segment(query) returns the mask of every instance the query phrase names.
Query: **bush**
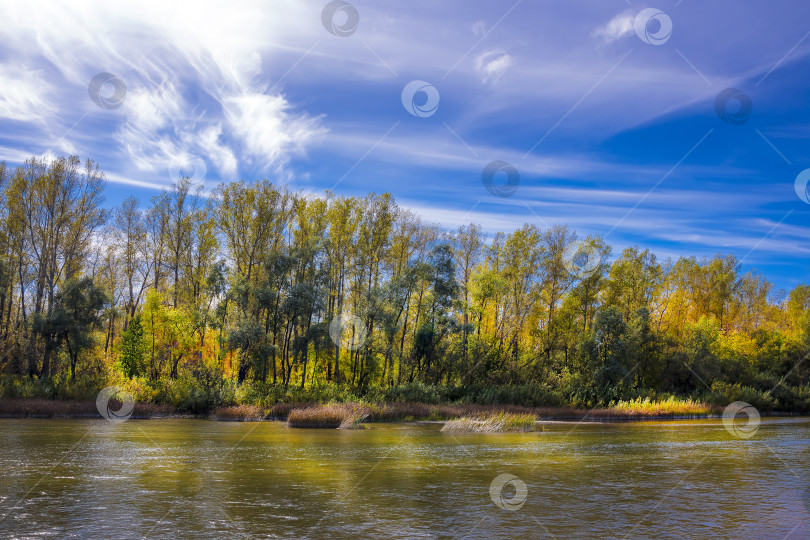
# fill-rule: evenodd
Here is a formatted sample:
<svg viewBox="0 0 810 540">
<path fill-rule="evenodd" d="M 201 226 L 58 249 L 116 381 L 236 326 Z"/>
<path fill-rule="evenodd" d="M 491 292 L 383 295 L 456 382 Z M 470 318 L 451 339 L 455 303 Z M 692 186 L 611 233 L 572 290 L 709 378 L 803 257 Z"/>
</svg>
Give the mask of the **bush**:
<svg viewBox="0 0 810 540">
<path fill-rule="evenodd" d="M 769 411 L 776 408 L 776 401 L 772 395 L 748 386 L 742 386 L 739 384 L 731 384 L 718 381 L 713 384 L 710 391 L 706 396 L 706 401 L 710 403 L 722 406 L 726 406 L 736 401 L 742 401 L 754 406 L 761 411 Z"/>
<path fill-rule="evenodd" d="M 552 390 L 547 386 L 542 384 L 526 384 L 519 385 L 491 387 L 481 386 L 470 386 L 465 388 L 463 393 L 465 402 L 480 404 L 518 405 L 528 407 L 552 407 L 561 406 L 565 403 L 562 395 Z"/>
<path fill-rule="evenodd" d="M 153 401 L 157 403 L 168 404 L 180 411 L 195 414 L 206 414 L 219 407 L 233 405 L 233 397 L 234 391 L 232 382 L 222 379 L 213 382 L 207 379 L 188 376 L 182 376 L 178 378 L 151 382 L 148 386 L 154 385 Z"/>
<path fill-rule="evenodd" d="M 0 397 L 19 399 L 25 399 L 29 398 L 40 399 L 73 400 L 95 400 L 98 393 L 106 384 L 104 379 L 100 377 L 79 377 L 74 381 L 70 380 L 69 374 L 63 373 L 50 378 L 42 379 L 7 375 L 0 377 Z"/>
<path fill-rule="evenodd" d="M 777 409 L 785 411 L 806 412 L 810 412 L 810 385 L 798 386 L 788 386 L 783 384 L 773 387 L 772 394 L 778 404 Z"/>
<path fill-rule="evenodd" d="M 445 400 L 438 386 L 429 386 L 419 382 L 389 387 L 373 387 L 366 392 L 365 396 L 369 401 L 393 403 L 401 402 L 439 403 Z"/>
</svg>

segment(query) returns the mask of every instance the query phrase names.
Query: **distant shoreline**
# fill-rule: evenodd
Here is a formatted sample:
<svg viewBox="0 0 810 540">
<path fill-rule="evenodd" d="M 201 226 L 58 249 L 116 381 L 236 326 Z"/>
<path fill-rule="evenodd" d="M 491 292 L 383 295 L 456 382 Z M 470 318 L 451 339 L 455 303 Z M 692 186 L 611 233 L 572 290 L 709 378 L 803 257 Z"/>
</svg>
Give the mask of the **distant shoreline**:
<svg viewBox="0 0 810 540">
<path fill-rule="evenodd" d="M 485 415 L 503 412 L 533 414 L 538 422 L 551 423 L 616 423 L 621 422 L 683 420 L 721 418 L 722 407 L 706 405 L 707 411 L 688 414 L 629 411 L 612 408 L 580 409 L 569 407 L 524 407 L 512 405 L 488 405 L 405 403 L 398 402 L 383 404 L 354 404 L 366 412 L 368 423 L 395 422 L 399 423 L 432 421 L 440 422 L 466 415 Z M 178 411 L 167 405 L 157 405 L 149 403 L 136 403 L 131 418 L 138 420 L 163 419 L 205 419 L 215 421 L 285 421 L 292 410 L 309 407 L 326 407 L 326 404 L 304 403 L 280 403 L 267 408 L 247 405 L 219 408 L 207 414 L 195 414 Z M 94 401 L 60 401 L 40 399 L 0 399 L 0 419 L 38 418 L 43 419 L 102 419 Z M 766 411 L 761 416 L 803 416 L 800 412 Z"/>
</svg>

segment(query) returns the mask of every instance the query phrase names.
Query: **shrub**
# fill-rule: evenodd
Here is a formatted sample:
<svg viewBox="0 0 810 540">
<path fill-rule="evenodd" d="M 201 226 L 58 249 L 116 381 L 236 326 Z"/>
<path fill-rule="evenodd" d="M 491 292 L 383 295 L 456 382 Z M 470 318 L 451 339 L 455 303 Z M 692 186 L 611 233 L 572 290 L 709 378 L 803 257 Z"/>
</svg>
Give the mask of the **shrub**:
<svg viewBox="0 0 810 540">
<path fill-rule="evenodd" d="M 725 406 L 736 401 L 740 401 L 745 402 L 753 406 L 762 411 L 766 411 L 773 410 L 776 405 L 776 401 L 772 395 L 748 386 L 742 386 L 739 384 L 731 384 L 718 381 L 712 385 L 711 390 L 706 397 L 707 401 L 716 405 Z"/>
<path fill-rule="evenodd" d="M 126 331 L 123 332 L 121 339 L 119 355 L 119 363 L 121 371 L 129 378 L 145 373 L 145 359 L 147 351 L 147 345 L 144 336 L 144 331 L 141 322 L 140 314 L 136 314 L 130 321 Z"/>
</svg>

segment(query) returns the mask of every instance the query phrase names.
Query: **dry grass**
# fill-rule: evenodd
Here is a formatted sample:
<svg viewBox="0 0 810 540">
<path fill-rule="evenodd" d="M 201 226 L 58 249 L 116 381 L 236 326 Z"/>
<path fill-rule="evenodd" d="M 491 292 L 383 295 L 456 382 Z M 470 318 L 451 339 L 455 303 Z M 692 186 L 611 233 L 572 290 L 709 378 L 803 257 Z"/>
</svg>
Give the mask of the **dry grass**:
<svg viewBox="0 0 810 540">
<path fill-rule="evenodd" d="M 621 402 L 605 408 L 587 409 L 568 407 L 526 407 L 514 405 L 441 404 L 413 403 L 316 405 L 308 404 L 296 406 L 284 405 L 291 409 L 302 409 L 311 410 L 307 414 L 315 418 L 319 409 L 362 410 L 367 416 L 363 421 L 374 422 L 418 421 L 423 420 L 445 421 L 465 417 L 479 420 L 501 414 L 518 415 L 526 415 L 543 420 L 575 421 L 584 419 L 603 420 L 624 420 L 705 416 L 721 414 L 721 408 L 689 400 L 670 399 L 662 401 L 654 401 L 647 399 Z M 285 418 L 281 414 L 271 412 L 271 416 Z M 333 415 L 344 415 L 349 414 L 344 412 L 332 412 Z M 283 407 L 279 404 L 272 409 Z"/>
<path fill-rule="evenodd" d="M 618 415 L 643 418 L 648 417 L 683 417 L 706 416 L 720 413 L 722 408 L 690 400 L 677 400 L 672 398 L 662 401 L 654 401 L 646 398 L 627 401 L 621 401 L 606 409 L 595 410 L 602 416 Z"/>
<path fill-rule="evenodd" d="M 469 417 L 467 416 L 447 421 L 441 430 L 443 432 L 463 432 L 486 433 L 523 432 L 532 431 L 536 430 L 536 418 L 530 414 L 520 414 L 500 413 L 489 416 L 479 417 Z"/>
<path fill-rule="evenodd" d="M 349 413 L 341 423 L 338 429 L 362 429 L 368 426 L 363 423 L 369 417 L 369 413 L 362 410 L 354 410 Z"/>
<path fill-rule="evenodd" d="M 291 411 L 298 409 L 323 406 L 315 403 L 277 403 L 270 408 L 270 411 L 267 416 L 268 419 L 286 421 Z"/>
<path fill-rule="evenodd" d="M 211 419 L 215 420 L 232 421 L 258 421 L 263 420 L 266 416 L 265 410 L 258 406 L 244 405 L 218 408 L 211 414 Z"/>
<path fill-rule="evenodd" d="M 368 408 L 357 404 L 328 404 L 330 405 L 315 406 L 293 409 L 287 416 L 287 427 L 302 428 L 329 428 L 352 429 L 357 428 L 368 417 L 370 412 Z"/>
</svg>

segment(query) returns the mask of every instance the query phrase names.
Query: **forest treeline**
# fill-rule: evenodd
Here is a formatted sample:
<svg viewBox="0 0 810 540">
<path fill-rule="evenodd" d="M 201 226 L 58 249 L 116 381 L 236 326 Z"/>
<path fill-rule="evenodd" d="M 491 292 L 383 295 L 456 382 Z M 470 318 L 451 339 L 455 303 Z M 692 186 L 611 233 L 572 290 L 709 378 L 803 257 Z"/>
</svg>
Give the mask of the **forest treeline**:
<svg viewBox="0 0 810 540">
<path fill-rule="evenodd" d="M 0 165 L 0 357 L 4 394 L 74 397 L 117 381 L 144 399 L 199 409 L 247 400 L 262 401 L 295 391 L 302 395 L 335 395 L 342 388 L 397 399 L 464 399 L 549 404 L 597 405 L 635 397 L 677 395 L 725 400 L 744 399 L 765 408 L 802 409 L 810 405 L 810 287 L 801 284 L 786 294 L 756 272 L 743 273 L 733 254 L 660 260 L 650 251 L 633 246 L 616 254 L 599 236 L 579 237 L 565 225 L 541 229 L 532 224 L 489 237 L 474 223 L 447 231 L 396 205 L 389 194 L 352 197 L 295 193 L 266 181 L 226 183 L 205 195 L 185 178 L 144 202 L 131 197 L 113 209 L 104 205 L 105 176 L 96 164 L 71 156 L 47 161 L 34 158 L 15 168 Z"/>
</svg>

